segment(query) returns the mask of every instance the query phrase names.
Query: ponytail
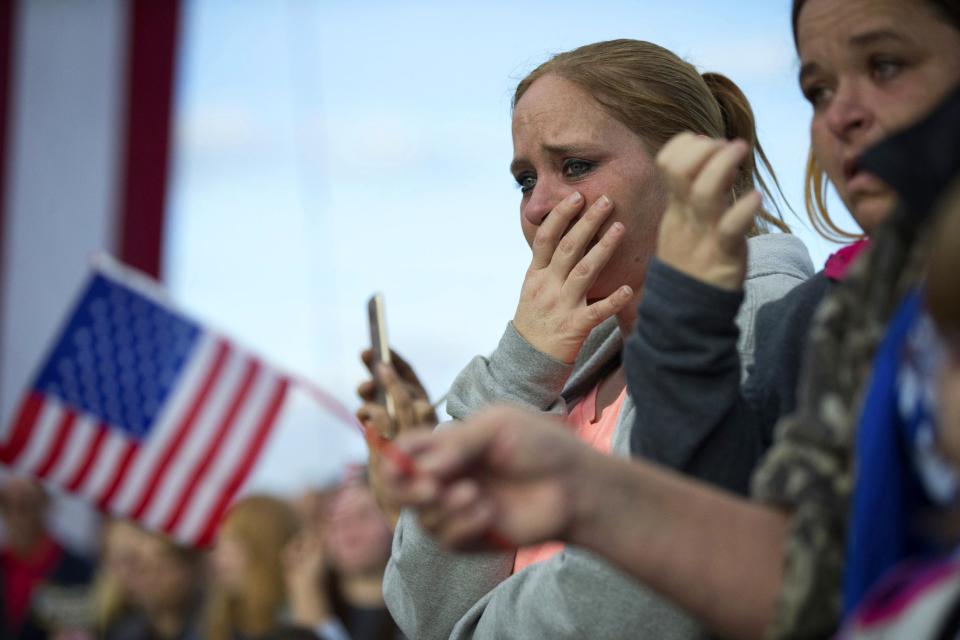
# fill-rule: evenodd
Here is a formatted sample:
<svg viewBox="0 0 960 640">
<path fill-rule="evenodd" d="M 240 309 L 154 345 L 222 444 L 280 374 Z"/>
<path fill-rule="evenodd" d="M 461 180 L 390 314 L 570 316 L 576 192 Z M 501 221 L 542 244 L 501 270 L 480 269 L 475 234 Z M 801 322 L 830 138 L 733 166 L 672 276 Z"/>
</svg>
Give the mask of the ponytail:
<svg viewBox="0 0 960 640">
<path fill-rule="evenodd" d="M 768 174 L 778 194 L 783 198 L 783 192 L 772 166 L 759 142 L 754 114 L 747 98 L 736 84 L 724 75 L 713 72 L 702 73 L 702 78 L 719 106 L 723 122 L 723 134 L 726 139 L 742 139 L 747 142 L 754 152 L 746 157 L 740 167 L 733 188 L 734 197 L 738 198 L 755 188 L 759 188 L 776 211 L 776 216 L 761 210 L 756 222 L 754 234 L 769 231 L 770 224 L 786 234 L 790 231 L 774 198 L 774 194 L 761 173 L 758 163 Z"/>
</svg>

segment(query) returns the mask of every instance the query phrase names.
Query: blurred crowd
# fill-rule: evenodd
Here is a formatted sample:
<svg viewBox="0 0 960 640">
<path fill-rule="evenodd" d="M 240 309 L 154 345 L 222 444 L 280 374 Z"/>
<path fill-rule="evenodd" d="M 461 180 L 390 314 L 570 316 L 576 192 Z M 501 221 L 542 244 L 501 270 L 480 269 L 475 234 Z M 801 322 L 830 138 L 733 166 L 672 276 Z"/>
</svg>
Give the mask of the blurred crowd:
<svg viewBox="0 0 960 640">
<path fill-rule="evenodd" d="M 112 519 L 102 523 L 98 553 L 94 558 L 79 556 L 57 541 L 47 529 L 46 516 L 49 501 L 44 489 L 31 479 L 10 476 L 0 485 L 0 514 L 6 536 L 0 560 L 0 638 L 147 640 L 202 639 L 313 639 L 329 640 L 402 638 L 384 605 L 380 584 L 390 551 L 391 529 L 378 507 L 361 468 L 337 486 L 308 491 L 291 501 L 268 495 L 248 495 L 238 500 L 223 519 L 213 548 L 203 551 L 188 547 L 126 520 Z"/>
</svg>

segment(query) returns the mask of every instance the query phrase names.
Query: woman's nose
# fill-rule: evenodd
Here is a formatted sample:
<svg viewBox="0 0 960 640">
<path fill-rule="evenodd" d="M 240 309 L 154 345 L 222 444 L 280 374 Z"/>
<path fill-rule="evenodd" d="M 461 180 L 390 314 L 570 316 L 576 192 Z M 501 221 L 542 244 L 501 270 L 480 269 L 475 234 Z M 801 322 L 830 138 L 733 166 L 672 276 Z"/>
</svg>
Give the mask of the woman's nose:
<svg viewBox="0 0 960 640">
<path fill-rule="evenodd" d="M 853 141 L 856 136 L 869 128 L 873 120 L 873 114 L 859 83 L 852 82 L 841 82 L 832 101 L 830 102 L 827 113 L 827 123 L 834 135 L 847 142 Z"/>
<path fill-rule="evenodd" d="M 566 197 L 573 192 L 573 188 L 547 180 L 540 179 L 532 190 L 526 203 L 523 208 L 523 215 L 528 222 L 535 226 L 541 225 L 551 210 Z"/>
</svg>

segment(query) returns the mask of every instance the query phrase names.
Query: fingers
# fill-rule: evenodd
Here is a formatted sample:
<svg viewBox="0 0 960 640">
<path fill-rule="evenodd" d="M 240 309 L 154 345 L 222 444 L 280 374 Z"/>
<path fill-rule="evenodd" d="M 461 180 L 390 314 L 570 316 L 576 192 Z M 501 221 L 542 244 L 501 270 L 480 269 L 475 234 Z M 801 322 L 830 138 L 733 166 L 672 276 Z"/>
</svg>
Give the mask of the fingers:
<svg viewBox="0 0 960 640">
<path fill-rule="evenodd" d="M 688 193 L 693 182 L 704 166 L 724 145 L 724 141 L 685 132 L 677 135 L 668 142 L 657 155 L 656 164 L 662 174 L 671 195 Z"/>
<path fill-rule="evenodd" d="M 480 498 L 480 489 L 475 480 L 469 479 L 464 479 L 450 485 L 446 490 L 439 494 L 433 503 L 421 506 L 418 519 L 422 527 L 427 531 L 434 532 L 440 531 L 450 519 L 455 517 L 464 510 L 468 509 Z"/>
<path fill-rule="evenodd" d="M 419 508 L 429 505 L 436 499 L 440 492 L 440 484 L 436 478 L 428 474 L 417 472 L 411 474 L 404 468 L 391 456 L 380 456 L 377 466 L 385 496 L 392 503 L 401 506 Z"/>
<path fill-rule="evenodd" d="M 583 207 L 583 196 L 577 191 L 568 196 L 553 208 L 537 231 L 532 244 L 532 251 L 533 255 L 530 267 L 532 269 L 542 269 L 550 264 L 559 243 L 570 223 Z"/>
<path fill-rule="evenodd" d="M 717 226 L 717 238 L 723 251 L 731 254 L 737 252 L 744 244 L 744 238 L 754 223 L 762 204 L 762 198 L 760 193 L 754 190 L 742 197 L 723 215 Z"/>
<path fill-rule="evenodd" d="M 378 386 L 374 380 L 365 380 L 358 385 L 357 390 L 358 396 L 365 402 L 375 402 L 377 398 Z"/>
<path fill-rule="evenodd" d="M 627 285 L 623 285 L 614 292 L 605 298 L 589 305 L 584 311 L 585 318 L 584 323 L 592 327 L 595 327 L 618 313 L 631 303 L 633 296 L 633 289 Z"/>
<path fill-rule="evenodd" d="M 415 423 L 418 426 L 432 426 L 438 423 L 437 415 L 432 404 L 427 399 L 417 399 L 413 401 L 413 408 Z"/>
<path fill-rule="evenodd" d="M 391 363 L 399 377 L 411 386 L 411 391 L 415 397 L 421 397 L 425 399 L 429 397 L 424 387 L 416 373 L 409 363 L 396 352 L 391 349 Z"/>
<path fill-rule="evenodd" d="M 583 256 L 572 270 L 563 286 L 563 295 L 569 302 L 574 303 L 582 300 L 597 278 L 599 274 L 612 257 L 622 241 L 625 234 L 625 228 L 622 223 L 616 222 L 605 232 L 598 242 Z"/>
<path fill-rule="evenodd" d="M 411 397 L 429 401 L 429 397 L 424 387 L 410 364 L 396 352 L 391 349 L 391 364 L 398 377 L 404 382 Z M 362 381 L 357 388 L 357 394 L 365 402 L 377 402 L 380 388 L 376 380 L 377 375 L 376 370 L 377 361 L 372 349 L 366 349 L 361 352 L 361 359 L 375 379 Z"/>
<path fill-rule="evenodd" d="M 740 139 L 725 144 L 712 154 L 690 186 L 689 197 L 694 212 L 709 216 L 711 221 L 720 215 L 727 207 L 730 191 L 735 181 L 738 167 L 750 150 L 749 145 Z"/>
<path fill-rule="evenodd" d="M 759 194 L 754 193 L 731 200 L 733 189 L 744 161 L 752 151 L 751 145 L 743 140 L 715 140 L 685 132 L 667 143 L 656 159 L 669 193 L 668 204 L 658 232 L 657 256 L 666 264 L 699 280 L 724 289 L 735 290 L 743 286 L 746 267 L 746 237 L 754 223 L 756 213 L 762 204 Z"/>
<path fill-rule="evenodd" d="M 684 210 L 689 214 L 702 218 L 705 223 L 714 222 L 726 208 L 730 191 L 735 181 L 738 167 L 751 150 L 749 145 L 743 140 L 728 141 L 712 139 L 690 133 L 681 133 L 668 142 L 657 156 L 657 165 L 663 176 L 672 200 L 686 203 L 691 206 Z"/>
<path fill-rule="evenodd" d="M 477 414 L 468 421 L 454 428 L 436 432 L 428 447 L 424 447 L 413 454 L 417 467 L 422 473 L 443 480 L 459 476 L 471 469 L 481 468 L 482 462 L 494 448 L 503 431 L 517 428 L 517 423 L 510 412 L 500 408 L 495 408 Z M 416 445 L 418 441 L 403 440 L 401 443 L 406 451 L 411 444 Z"/>
<path fill-rule="evenodd" d="M 402 432 L 410 428 L 417 426 L 414 405 L 414 400 L 407 385 L 401 380 L 392 366 L 384 363 L 379 363 L 376 368 L 376 374 L 388 398 L 387 413 L 389 414 L 392 402 L 393 415 L 392 417 L 396 423 L 397 431 Z"/>
<path fill-rule="evenodd" d="M 441 543 L 450 548 L 467 550 L 477 548 L 488 548 L 493 545 L 496 550 L 502 551 L 506 549 L 515 550 L 515 545 L 498 537 L 490 536 L 494 530 L 496 513 L 492 504 L 485 500 L 480 500 L 467 509 L 463 510 L 456 519 L 451 520 L 449 524 L 439 537 Z"/>
<path fill-rule="evenodd" d="M 602 195 L 589 208 L 586 212 L 561 239 L 558 243 L 550 263 L 551 267 L 556 269 L 561 275 L 565 276 L 570 273 L 583 255 L 589 242 L 596 236 L 601 226 L 610 214 L 613 208 L 611 200 L 606 195 Z"/>
<path fill-rule="evenodd" d="M 373 368 L 375 364 L 375 357 L 374 353 L 372 349 L 364 349 L 361 353 L 361 359 L 364 364 L 372 375 L 373 373 Z"/>
<path fill-rule="evenodd" d="M 359 408 L 356 414 L 359 421 L 372 429 L 381 436 L 385 436 L 390 433 L 392 427 L 390 417 L 383 405 L 372 403 L 366 403 Z"/>
<path fill-rule="evenodd" d="M 422 527 L 436 537 L 441 544 L 453 548 L 472 548 L 481 546 L 486 533 L 493 530 L 495 511 L 491 502 L 485 498 L 476 482 L 468 480 L 456 483 L 432 506 L 419 512 L 419 521 Z"/>
</svg>

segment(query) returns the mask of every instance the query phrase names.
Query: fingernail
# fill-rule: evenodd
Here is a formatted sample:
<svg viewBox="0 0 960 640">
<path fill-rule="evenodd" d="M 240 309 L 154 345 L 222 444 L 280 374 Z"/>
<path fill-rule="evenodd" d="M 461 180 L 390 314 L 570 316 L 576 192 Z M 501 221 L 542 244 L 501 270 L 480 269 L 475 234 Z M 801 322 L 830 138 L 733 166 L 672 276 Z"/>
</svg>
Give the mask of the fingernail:
<svg viewBox="0 0 960 640">
<path fill-rule="evenodd" d="M 612 203 L 608 196 L 602 195 L 597 201 L 599 206 L 605 208 L 609 207 Z"/>
<path fill-rule="evenodd" d="M 612 226 L 611 224 L 611 230 L 618 233 L 624 230 L 624 226 L 623 224 L 619 222 L 615 222 Z"/>
<path fill-rule="evenodd" d="M 579 202 L 582 198 L 582 194 L 576 191 L 568 196 L 568 202 L 572 204 Z"/>
</svg>

